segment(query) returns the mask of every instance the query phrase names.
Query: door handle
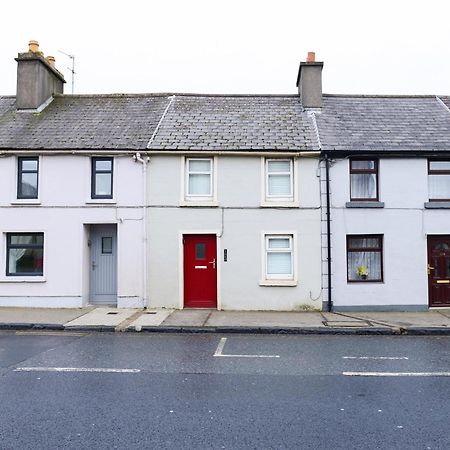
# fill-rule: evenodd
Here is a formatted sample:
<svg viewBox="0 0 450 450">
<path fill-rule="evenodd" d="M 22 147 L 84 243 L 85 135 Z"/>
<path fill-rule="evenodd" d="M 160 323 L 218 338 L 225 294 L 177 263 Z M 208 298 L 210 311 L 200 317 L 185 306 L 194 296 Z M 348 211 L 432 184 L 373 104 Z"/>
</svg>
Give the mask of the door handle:
<svg viewBox="0 0 450 450">
<path fill-rule="evenodd" d="M 213 261 L 211 261 L 208 263 L 213 265 L 213 269 L 217 268 L 216 267 L 216 260 L 214 257 Z"/>
<path fill-rule="evenodd" d="M 436 268 L 429 265 L 431 264 L 428 264 L 427 267 L 427 271 L 429 276 L 430 274 L 432 269 L 434 269 Z"/>
<path fill-rule="evenodd" d="M 93 262 L 92 260 L 92 270 L 96 270 L 95 269 L 97 265 L 94 260 Z"/>
</svg>

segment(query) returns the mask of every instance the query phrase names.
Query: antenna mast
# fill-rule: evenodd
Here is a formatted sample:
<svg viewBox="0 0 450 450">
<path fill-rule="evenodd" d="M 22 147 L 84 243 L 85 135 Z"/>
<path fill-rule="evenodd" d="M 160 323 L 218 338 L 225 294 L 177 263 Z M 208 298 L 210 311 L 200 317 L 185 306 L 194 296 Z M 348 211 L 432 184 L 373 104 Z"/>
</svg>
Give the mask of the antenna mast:
<svg viewBox="0 0 450 450">
<path fill-rule="evenodd" d="M 72 63 L 72 67 L 67 67 L 68 71 L 69 69 L 71 73 L 71 90 L 72 96 L 74 93 L 74 88 L 75 68 L 75 55 L 72 55 L 59 50 L 58 51 L 58 52 L 63 54 L 71 59 Z"/>
</svg>

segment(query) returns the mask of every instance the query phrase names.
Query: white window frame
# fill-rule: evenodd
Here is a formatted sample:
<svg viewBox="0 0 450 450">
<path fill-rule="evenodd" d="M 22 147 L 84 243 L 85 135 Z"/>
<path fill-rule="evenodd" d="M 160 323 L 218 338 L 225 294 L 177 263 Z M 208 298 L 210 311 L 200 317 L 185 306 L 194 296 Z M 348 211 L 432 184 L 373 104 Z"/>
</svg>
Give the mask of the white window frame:
<svg viewBox="0 0 450 450">
<path fill-rule="evenodd" d="M 181 160 L 182 175 L 181 180 L 181 187 L 182 185 L 180 204 L 182 206 L 218 206 L 217 201 L 217 157 L 209 156 L 196 156 L 198 157 L 183 156 Z M 200 161 L 210 161 L 210 171 L 204 173 L 210 175 L 210 190 L 209 195 L 199 194 L 189 194 L 189 161 Z M 195 174 L 200 174 L 204 172 L 195 172 Z"/>
<path fill-rule="evenodd" d="M 262 232 L 262 278 L 259 284 L 262 286 L 297 286 L 297 281 L 296 275 L 297 273 L 297 263 L 296 240 L 296 232 L 286 231 L 288 232 Z M 291 274 L 280 274 L 272 275 L 267 273 L 268 261 L 268 253 L 286 252 L 289 251 L 291 255 Z M 269 249 L 269 239 L 289 239 L 290 244 L 288 249 L 284 248 L 276 249 Z"/>
<path fill-rule="evenodd" d="M 297 193 L 298 187 L 297 183 L 298 175 L 297 165 L 298 163 L 297 158 L 291 157 L 278 158 L 274 157 L 261 157 L 261 171 L 262 175 L 261 180 L 261 187 L 262 197 L 261 206 L 266 207 L 298 207 L 298 202 Z M 282 196 L 278 195 L 271 195 L 269 192 L 269 172 L 268 168 L 271 161 L 289 161 L 290 165 L 290 194 Z M 288 172 L 280 172 L 279 175 L 286 175 Z M 276 175 L 278 172 L 272 172 L 270 173 Z"/>
</svg>

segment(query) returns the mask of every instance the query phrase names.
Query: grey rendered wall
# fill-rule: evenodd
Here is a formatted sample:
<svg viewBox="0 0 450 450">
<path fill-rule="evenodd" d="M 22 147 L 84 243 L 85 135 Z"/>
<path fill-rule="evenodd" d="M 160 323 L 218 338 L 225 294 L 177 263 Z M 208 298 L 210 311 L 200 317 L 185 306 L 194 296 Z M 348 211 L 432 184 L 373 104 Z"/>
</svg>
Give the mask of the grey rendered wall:
<svg viewBox="0 0 450 450">
<path fill-rule="evenodd" d="M 218 274 L 219 308 L 224 309 L 271 310 L 295 310 L 305 308 L 321 309 L 321 266 L 320 197 L 318 170 L 318 159 L 298 159 L 298 195 L 300 208 L 280 208 L 262 207 L 262 163 L 260 157 L 234 157 L 226 156 L 217 158 L 217 206 L 208 208 L 179 206 L 182 200 L 182 177 L 183 159 L 178 156 L 153 156 L 148 169 L 148 251 L 148 293 L 151 307 L 182 308 L 183 267 L 181 238 L 183 233 L 213 233 L 218 235 Z M 289 233 L 294 235 L 295 256 L 297 268 L 297 286 L 262 286 L 263 233 Z M 228 251 L 228 261 L 224 262 L 223 249 Z"/>
</svg>

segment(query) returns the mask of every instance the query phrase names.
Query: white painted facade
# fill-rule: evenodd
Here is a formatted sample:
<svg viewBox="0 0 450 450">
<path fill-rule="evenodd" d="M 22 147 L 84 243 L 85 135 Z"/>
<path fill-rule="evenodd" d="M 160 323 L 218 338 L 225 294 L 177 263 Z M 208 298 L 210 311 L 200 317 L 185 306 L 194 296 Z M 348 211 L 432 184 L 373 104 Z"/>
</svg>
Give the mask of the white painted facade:
<svg viewBox="0 0 450 450">
<path fill-rule="evenodd" d="M 39 199 L 17 200 L 17 154 L 4 154 L 0 159 L 0 171 L 2 182 L 0 193 L 0 306 L 67 307 L 79 307 L 89 305 L 89 284 L 91 262 L 89 256 L 90 227 L 102 224 L 116 224 L 117 231 L 117 307 L 143 307 L 143 281 L 142 266 L 144 242 L 143 231 L 142 166 L 134 161 L 131 155 L 114 157 L 113 200 L 91 200 L 91 159 L 89 155 L 58 154 L 55 150 L 56 155 L 39 155 Z M 6 233 L 44 232 L 43 276 L 6 276 Z M 27 152 L 24 156 L 36 156 L 40 154 Z"/>
<path fill-rule="evenodd" d="M 427 158 L 379 158 L 379 201 L 384 203 L 384 208 L 352 208 L 345 205 L 350 199 L 349 159 L 337 159 L 331 164 L 330 173 L 332 252 L 332 297 L 335 310 L 424 310 L 428 308 L 427 241 L 429 235 L 450 235 L 450 209 L 425 209 L 425 203 L 429 201 Z M 347 282 L 347 235 L 370 235 L 375 234 L 383 236 L 383 282 Z"/>
<path fill-rule="evenodd" d="M 320 180 L 318 167 L 319 159 L 302 157 L 291 158 L 294 164 L 294 201 L 289 204 L 279 202 L 269 206 L 265 200 L 264 157 L 249 154 L 244 156 L 223 155 L 214 157 L 214 192 L 211 200 L 186 201 L 185 190 L 185 157 L 178 155 L 151 155 L 147 170 L 148 196 L 148 305 L 152 307 L 183 308 L 183 234 L 213 234 L 217 236 L 217 263 L 218 309 L 233 310 L 281 310 L 322 309 L 320 245 Z M 293 236 L 294 280 L 265 280 L 264 261 L 265 256 L 264 237 L 268 234 Z M 227 250 L 227 262 L 223 260 Z"/>
</svg>

